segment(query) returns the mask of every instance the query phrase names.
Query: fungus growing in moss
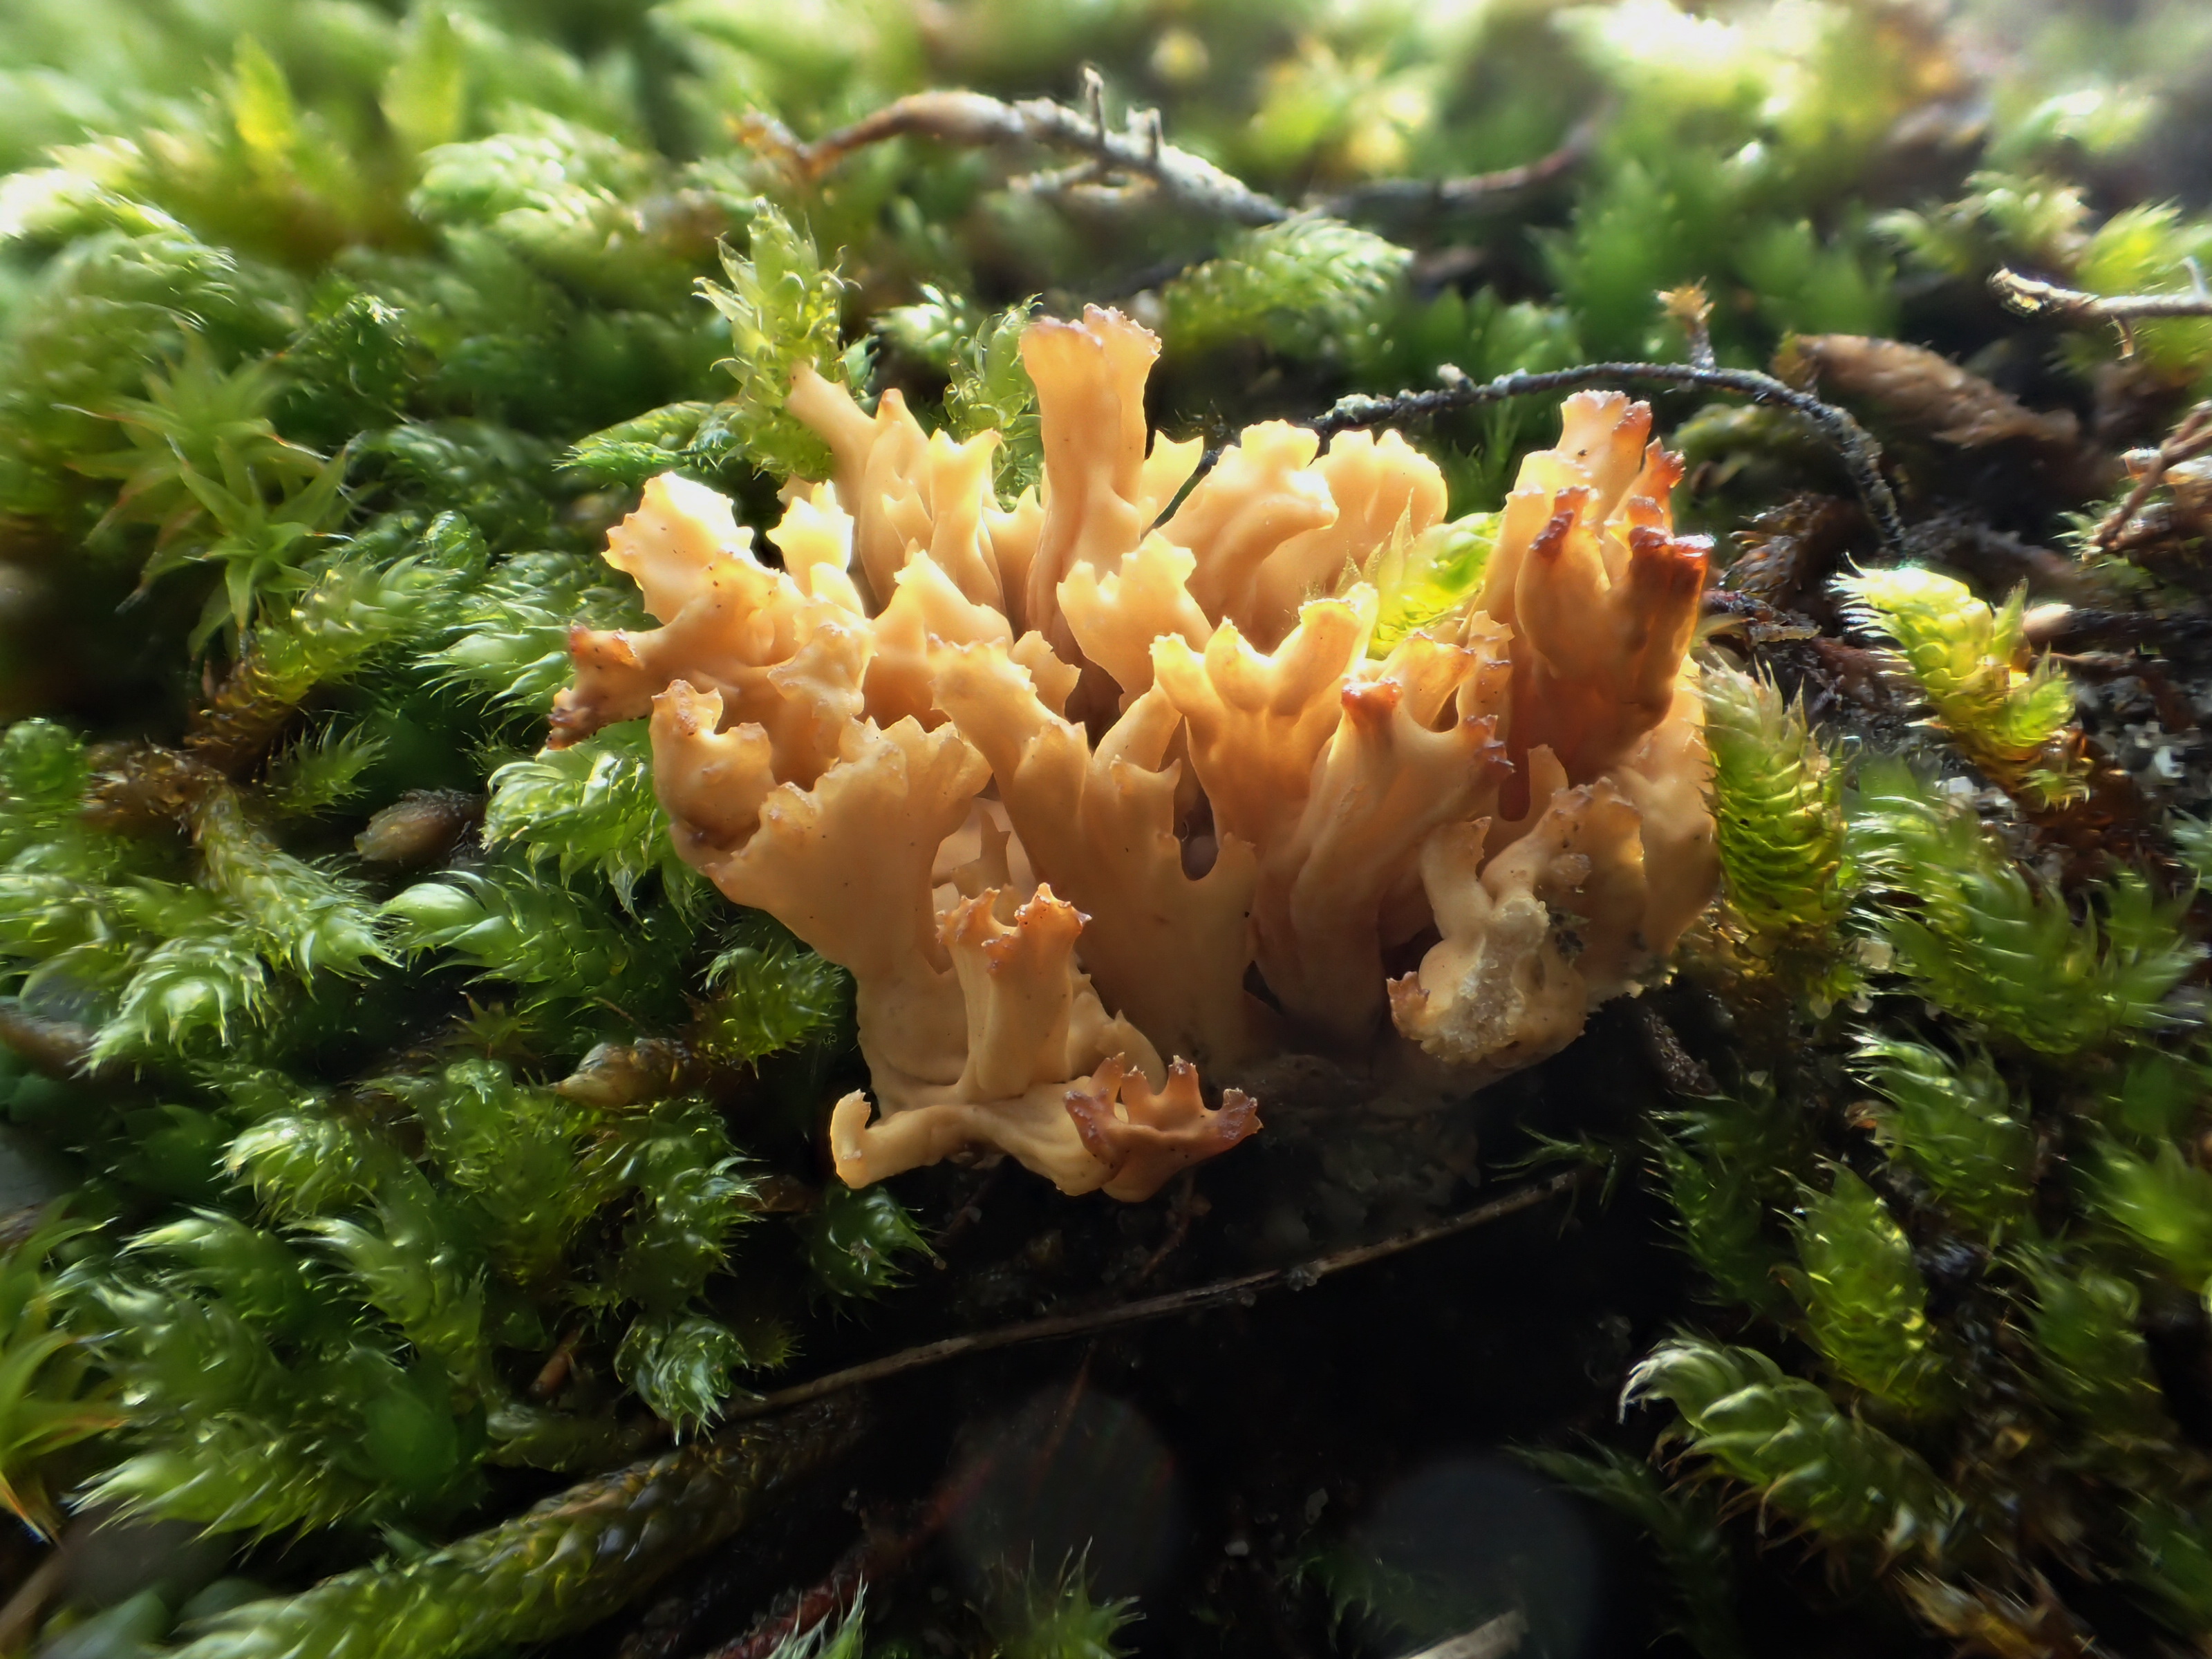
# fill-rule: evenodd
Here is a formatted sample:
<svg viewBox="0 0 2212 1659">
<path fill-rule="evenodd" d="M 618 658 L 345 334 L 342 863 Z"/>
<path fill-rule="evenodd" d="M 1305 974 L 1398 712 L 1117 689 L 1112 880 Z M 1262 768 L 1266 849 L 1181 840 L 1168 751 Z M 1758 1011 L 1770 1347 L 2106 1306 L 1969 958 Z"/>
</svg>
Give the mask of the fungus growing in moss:
<svg viewBox="0 0 2212 1659">
<path fill-rule="evenodd" d="M 1597 1003 L 1644 983 L 1711 895 L 1716 876 L 1699 699 L 1686 660 L 1708 548 L 1673 534 L 1667 498 L 1680 465 L 1649 438 L 1650 410 L 1616 393 L 1571 398 L 1559 447 L 1531 456 L 1460 599 L 1370 653 L 1392 573 L 1431 571 L 1427 542 L 1452 539 L 1438 469 L 1395 435 L 1346 434 L 1323 455 L 1312 432 L 1274 422 L 1250 428 L 1185 495 L 1200 446 L 1147 436 L 1141 396 L 1158 343 L 1118 313 L 1091 308 L 1080 322 L 1036 321 L 1021 343 L 1039 403 L 1043 483 L 1003 507 L 992 489 L 993 434 L 926 434 L 894 390 L 869 415 L 844 388 L 800 368 L 787 405 L 834 457 L 832 479 L 787 486 L 775 567 L 759 560 L 722 496 L 670 474 L 610 538 L 608 561 L 638 581 L 656 629 L 575 632 L 576 683 L 555 705 L 553 744 L 650 714 L 656 783 L 680 853 L 734 902 L 765 909 L 855 978 L 860 1041 L 875 1091 L 839 1102 L 830 1136 L 840 1175 L 856 1186 L 974 1147 L 1006 1152 L 1066 1189 L 1136 1200 L 1259 1127 L 1255 1103 L 1233 1088 L 1209 1109 L 1195 1069 L 1236 1077 L 1285 1049 L 1477 1085 L 1563 1048 Z"/>
</svg>

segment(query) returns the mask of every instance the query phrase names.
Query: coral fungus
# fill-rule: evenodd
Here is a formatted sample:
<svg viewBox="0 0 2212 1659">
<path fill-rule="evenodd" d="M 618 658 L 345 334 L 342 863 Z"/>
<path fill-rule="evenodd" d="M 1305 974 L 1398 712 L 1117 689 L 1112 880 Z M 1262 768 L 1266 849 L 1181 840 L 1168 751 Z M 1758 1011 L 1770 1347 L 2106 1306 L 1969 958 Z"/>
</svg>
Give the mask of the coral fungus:
<svg viewBox="0 0 2212 1659">
<path fill-rule="evenodd" d="M 1200 444 L 1147 439 L 1141 395 L 1158 343 L 1127 319 L 1094 307 L 1081 322 L 1036 321 L 1021 344 L 1039 398 L 1044 483 L 1004 509 L 991 489 L 994 434 L 927 434 L 893 390 L 868 414 L 842 388 L 801 367 L 787 404 L 834 456 L 831 480 L 789 487 L 770 566 L 720 495 L 672 474 L 654 480 L 606 556 L 638 582 L 657 629 L 575 632 L 576 683 L 556 704 L 554 744 L 650 713 L 655 776 L 681 854 L 735 902 L 768 910 L 856 981 L 860 1038 L 881 1115 L 857 1092 L 837 1104 L 830 1138 L 840 1175 L 858 1186 L 973 1146 L 1006 1152 L 1067 1190 L 1142 1200 L 1182 1167 L 1232 1146 L 1259 1127 L 1255 1103 L 1232 1088 L 1209 1110 L 1192 1062 L 1234 1077 L 1285 1048 L 1477 1085 L 1564 1047 L 1595 1005 L 1647 979 L 1711 893 L 1715 875 L 1699 699 L 1686 658 L 1708 549 L 1672 534 L 1668 500 L 1680 463 L 1648 439 L 1650 410 L 1614 393 L 1569 398 L 1559 446 L 1527 459 L 1485 565 L 1454 605 L 1370 654 L 1390 571 L 1427 568 L 1471 526 L 1447 524 L 1439 471 L 1395 434 L 1317 437 L 1283 422 L 1249 427 L 1194 486 Z"/>
</svg>

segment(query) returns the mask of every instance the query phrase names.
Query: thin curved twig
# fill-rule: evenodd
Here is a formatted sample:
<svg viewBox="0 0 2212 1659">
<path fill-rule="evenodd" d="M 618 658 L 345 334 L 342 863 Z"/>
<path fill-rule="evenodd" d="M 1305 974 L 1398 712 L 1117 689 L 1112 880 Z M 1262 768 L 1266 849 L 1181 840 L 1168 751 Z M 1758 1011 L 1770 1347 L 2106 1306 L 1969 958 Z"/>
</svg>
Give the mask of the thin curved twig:
<svg viewBox="0 0 2212 1659">
<path fill-rule="evenodd" d="M 1201 157 L 1165 142 L 1159 111 L 1130 109 L 1117 129 L 1106 119 L 1104 82 L 1095 70 L 1085 70 L 1082 107 L 1040 98 L 1011 103 L 969 90 L 943 90 L 909 94 L 812 142 L 802 142 L 771 118 L 754 113 L 740 118 L 739 134 L 756 149 L 778 156 L 807 179 L 817 179 L 855 151 L 895 137 L 913 135 L 971 147 L 1024 144 L 1071 152 L 1084 158 L 1077 166 L 1031 177 L 1024 187 L 1044 195 L 1134 180 L 1158 198 L 1200 214 L 1252 228 L 1279 223 L 1309 210 L 1354 219 L 1416 210 L 1455 211 L 1542 185 L 1566 173 L 1589 155 L 1601 122 L 1595 114 L 1578 125 L 1553 153 L 1522 166 L 1451 179 L 1375 179 L 1296 207 L 1252 188 Z"/>
<path fill-rule="evenodd" d="M 2070 653 L 2098 648 L 2149 647 L 2166 657 L 2185 653 L 2193 659 L 2212 652 L 2212 614 L 2195 610 L 2157 611 L 2118 611 L 2054 604 L 2029 611 L 2026 624 L 2026 641 L 2033 650 Z"/>
<path fill-rule="evenodd" d="M 1412 421 L 1483 404 L 1584 386 L 1624 383 L 1657 383 L 1730 392 L 1763 404 L 1790 409 L 1812 422 L 1837 450 L 1887 554 L 1899 558 L 1907 553 L 1905 526 L 1893 494 L 1880 470 L 1881 447 L 1848 412 L 1760 371 L 1705 367 L 1690 363 L 1606 362 L 1550 371 L 1509 373 L 1481 383 L 1462 378 L 1430 392 L 1404 392 L 1388 398 L 1358 393 L 1341 398 L 1325 414 L 1305 424 L 1325 438 L 1349 428 Z"/>
<path fill-rule="evenodd" d="M 1025 143 L 1075 152 L 1087 158 L 1086 176 L 1102 180 L 1113 173 L 1143 179 L 1164 198 L 1195 210 L 1252 227 L 1276 223 L 1292 216 L 1294 209 L 1251 188 L 1202 158 L 1164 142 L 1158 112 L 1129 111 L 1121 129 L 1109 126 L 1104 115 L 1103 82 L 1090 70 L 1085 75 L 1086 108 L 1079 109 L 1042 98 L 1012 103 L 963 89 L 910 94 L 811 143 L 800 143 L 768 117 L 749 116 L 741 124 L 742 135 L 757 148 L 779 153 L 809 179 L 817 179 L 859 149 L 901 136 L 921 136 L 970 146 Z M 1064 173 L 1054 177 L 1059 185 L 1075 182 Z"/>
<path fill-rule="evenodd" d="M 1310 198 L 1310 205 L 1331 216 L 1351 220 L 1422 212 L 1439 216 L 1484 205 L 1494 199 L 1534 189 L 1565 175 L 1589 156 L 1609 111 L 1599 110 L 1583 118 L 1553 151 L 1530 162 L 1486 173 L 1440 179 L 1392 178 L 1365 181 L 1326 197 Z"/>
<path fill-rule="evenodd" d="M 2208 288 L 2203 273 L 2193 258 L 2185 262 L 2191 279 L 2191 289 L 2183 292 L 2106 296 L 2029 277 L 2003 267 L 1990 275 L 1988 286 L 2001 304 L 2019 316 L 2079 324 L 2108 323 L 2117 330 L 2124 356 L 2133 357 L 2136 347 L 2133 325 L 2141 320 L 2212 316 L 2212 289 Z"/>
<path fill-rule="evenodd" d="M 2121 295 L 2100 295 L 2026 276 L 2008 268 L 2000 268 L 1989 277 L 1989 287 L 2001 303 L 2018 315 L 2033 318 L 2052 318 L 2072 322 L 2114 323 L 2126 334 L 2128 324 L 2141 319 L 2212 316 L 2212 292 L 2192 261 L 2191 264 L 2191 289 L 2182 292 Z"/>
<path fill-rule="evenodd" d="M 1261 1291 L 1283 1288 L 1304 1291 L 1328 1277 L 1474 1230 L 1530 1209 L 1583 1185 L 1601 1172 L 1586 1164 L 1516 1190 L 1444 1221 L 1285 1267 L 1267 1269 L 1184 1290 L 1123 1303 L 1087 1313 L 1054 1316 L 925 1344 L 776 1391 L 731 1401 L 725 1416 L 735 1421 L 763 1416 L 852 1389 L 960 1358 L 1017 1346 L 1090 1335 L 1237 1302 L 1247 1303 Z"/>
</svg>

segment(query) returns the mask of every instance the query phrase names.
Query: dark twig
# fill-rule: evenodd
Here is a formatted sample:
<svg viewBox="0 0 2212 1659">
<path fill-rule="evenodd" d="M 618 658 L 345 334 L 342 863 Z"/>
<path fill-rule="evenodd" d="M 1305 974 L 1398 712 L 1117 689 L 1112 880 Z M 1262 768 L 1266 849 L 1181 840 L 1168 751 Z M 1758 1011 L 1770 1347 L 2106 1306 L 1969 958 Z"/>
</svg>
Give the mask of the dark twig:
<svg viewBox="0 0 2212 1659">
<path fill-rule="evenodd" d="M 1364 394 L 1347 396 L 1309 425 L 1325 438 L 1348 428 L 1415 420 L 1481 404 L 1595 385 L 1645 382 L 1701 387 L 1744 395 L 1757 402 L 1786 408 L 1808 419 L 1837 449 L 1886 552 L 1893 559 L 1905 553 L 1905 532 L 1894 495 L 1880 470 L 1881 447 L 1849 413 L 1760 371 L 1680 364 L 1607 362 L 1537 373 L 1510 373 L 1482 383 L 1462 379 L 1432 391 L 1377 397 Z"/>
<path fill-rule="evenodd" d="M 2025 543 L 2015 535 L 1993 528 L 1972 512 L 1949 507 L 1912 525 L 1908 544 L 1913 560 L 1949 566 L 1962 572 L 1985 590 L 2007 591 L 2025 580 L 2033 594 L 2052 594 L 2072 605 L 2094 605 L 2112 599 L 2110 586 L 2094 568 L 2051 550 Z"/>
<path fill-rule="evenodd" d="M 2195 658 L 2212 652 L 2212 615 L 2199 611 L 2128 611 L 2051 605 L 2030 612 L 2026 625 L 2026 641 L 2032 649 L 2069 653 L 2100 647 L 2150 647 L 2166 655 L 2185 654 Z"/>
<path fill-rule="evenodd" d="M 954 1210 L 945 1229 L 931 1242 L 933 1264 L 937 1270 L 943 1271 L 949 1267 L 948 1249 L 983 1218 L 982 1201 L 991 1192 L 1008 1164 L 1002 1161 L 989 1167 L 968 1193 L 963 1201 Z"/>
<path fill-rule="evenodd" d="M 2191 289 L 2181 293 L 2106 296 L 2027 277 L 2008 268 L 2001 268 L 1988 279 L 1990 289 L 2007 308 L 2023 317 L 2054 319 L 2072 323 L 2112 323 L 2119 331 L 2124 350 L 2133 355 L 2132 325 L 2136 321 L 2170 318 L 2212 316 L 2212 293 L 2193 261 L 2190 263 Z"/>
<path fill-rule="evenodd" d="M 810 143 L 800 143 L 764 117 L 746 117 L 742 133 L 756 148 L 780 152 L 809 178 L 818 178 L 853 152 L 896 137 L 920 136 L 967 145 L 1031 144 L 1073 151 L 1089 159 L 1088 177 L 1102 179 L 1111 172 L 1148 181 L 1162 198 L 1189 209 L 1253 226 L 1277 223 L 1292 216 L 1290 206 L 1251 189 L 1206 160 L 1163 142 L 1154 117 L 1131 112 L 1119 131 L 1103 120 L 1103 91 L 1081 110 L 1042 98 L 1011 103 L 974 92 L 947 90 L 910 94 Z"/>
<path fill-rule="evenodd" d="M 1601 1172 L 1585 1166 L 1532 1184 L 1443 1222 L 1285 1267 L 1270 1268 L 1200 1286 L 1121 1304 L 1087 1313 L 1058 1316 L 925 1344 L 763 1395 L 732 1401 L 726 1414 L 733 1420 L 753 1418 L 951 1359 L 1026 1344 L 1091 1335 L 1250 1298 L 1263 1289 L 1306 1289 L 1328 1277 L 1466 1232 L 1539 1206 L 1583 1184 Z"/>
<path fill-rule="evenodd" d="M 1146 1283 L 1188 1239 L 1194 1219 L 1208 1207 L 1196 1188 L 1197 1169 L 1194 1166 L 1178 1176 L 1169 1211 L 1169 1225 L 1161 1242 L 1150 1254 L 1131 1283 L 1131 1289 Z"/>
<path fill-rule="evenodd" d="M 1454 179 L 1374 180 L 1297 207 L 1254 190 L 1202 158 L 1165 143 L 1158 110 L 1127 110 L 1118 129 L 1105 118 L 1103 81 L 1086 70 L 1081 107 L 1039 98 L 1012 103 L 967 90 L 933 91 L 908 95 L 811 143 L 803 143 L 770 118 L 750 114 L 739 122 L 740 135 L 757 149 L 780 156 L 808 179 L 818 179 L 856 150 L 898 137 L 916 136 L 969 146 L 1028 145 L 1072 152 L 1085 159 L 1076 167 L 1033 175 L 1022 183 L 1032 193 L 1050 194 L 1080 188 L 1111 191 L 1134 184 L 1158 198 L 1194 211 L 1254 227 L 1279 223 L 1306 210 L 1357 219 L 1416 209 L 1449 213 L 1540 185 L 1570 171 L 1590 153 L 1601 120 L 1595 115 L 1579 125 L 1554 152 L 1522 166 Z"/>
<path fill-rule="evenodd" d="M 2128 495 L 2099 524 L 2091 538 L 2091 546 L 2099 552 L 2106 552 L 2174 465 L 2212 450 L 2212 400 L 2193 406 L 2146 464 Z"/>
<path fill-rule="evenodd" d="M 1602 126 L 1605 112 L 1597 112 L 1580 121 L 1557 149 L 1531 162 L 1486 173 L 1443 179 L 1387 179 L 1368 181 L 1329 196 L 1311 200 L 1309 204 L 1332 216 L 1349 220 L 1420 213 L 1440 216 L 1465 210 L 1543 185 L 1567 174 L 1589 156 Z"/>
</svg>

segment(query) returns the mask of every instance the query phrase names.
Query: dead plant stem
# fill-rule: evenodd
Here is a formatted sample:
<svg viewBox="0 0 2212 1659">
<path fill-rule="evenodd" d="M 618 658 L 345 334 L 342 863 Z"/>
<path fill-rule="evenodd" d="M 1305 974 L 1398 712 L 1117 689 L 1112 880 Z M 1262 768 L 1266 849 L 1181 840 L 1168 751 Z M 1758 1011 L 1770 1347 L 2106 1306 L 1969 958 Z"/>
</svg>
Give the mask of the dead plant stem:
<svg viewBox="0 0 2212 1659">
<path fill-rule="evenodd" d="M 1074 153 L 1084 159 L 1076 166 L 1029 176 L 1021 186 L 1034 195 L 1060 195 L 1084 189 L 1113 195 L 1132 180 L 1150 195 L 1195 212 L 1253 228 L 1279 223 L 1310 210 L 1353 219 L 1413 211 L 1451 212 L 1540 185 L 1567 173 L 1589 153 L 1601 118 L 1595 114 L 1577 125 L 1555 150 L 1531 162 L 1493 172 L 1443 179 L 1389 179 L 1370 180 L 1297 207 L 1253 189 L 1201 157 L 1165 142 L 1159 111 L 1130 109 L 1118 127 L 1107 121 L 1103 80 L 1086 69 L 1080 106 L 1041 98 L 1012 102 L 965 90 L 931 91 L 900 98 L 855 122 L 805 143 L 771 119 L 752 115 L 741 123 L 741 133 L 756 149 L 780 156 L 808 180 L 818 179 L 854 152 L 893 138 L 911 136 L 967 146 L 1024 145 Z"/>
</svg>

